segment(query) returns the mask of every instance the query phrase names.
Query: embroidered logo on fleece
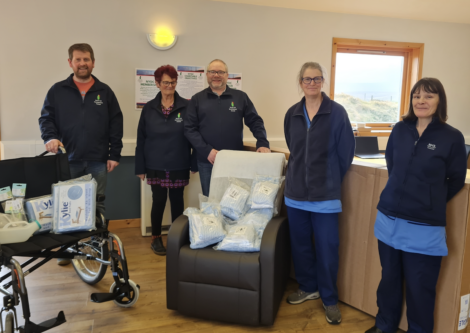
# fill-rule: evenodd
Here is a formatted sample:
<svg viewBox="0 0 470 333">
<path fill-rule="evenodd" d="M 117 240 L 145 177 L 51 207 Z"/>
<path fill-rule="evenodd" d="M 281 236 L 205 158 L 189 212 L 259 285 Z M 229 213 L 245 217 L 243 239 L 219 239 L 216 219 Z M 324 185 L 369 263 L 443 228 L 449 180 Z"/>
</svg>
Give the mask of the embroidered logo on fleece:
<svg viewBox="0 0 470 333">
<path fill-rule="evenodd" d="M 97 105 L 102 105 L 103 103 L 103 102 L 100 97 L 100 95 L 97 95 L 97 97 L 95 101 L 93 102 Z"/>
<path fill-rule="evenodd" d="M 235 106 L 233 101 L 232 100 L 231 107 L 229 107 L 229 109 L 232 113 L 233 112 L 237 111 L 237 108 Z"/>
<path fill-rule="evenodd" d="M 179 112 L 177 116 L 175 119 L 175 121 L 179 123 L 183 121 L 183 118 L 181 118 L 181 114 Z"/>
<path fill-rule="evenodd" d="M 427 148 L 431 150 L 435 150 L 436 149 L 436 145 L 434 144 L 429 143 L 427 146 Z"/>
</svg>

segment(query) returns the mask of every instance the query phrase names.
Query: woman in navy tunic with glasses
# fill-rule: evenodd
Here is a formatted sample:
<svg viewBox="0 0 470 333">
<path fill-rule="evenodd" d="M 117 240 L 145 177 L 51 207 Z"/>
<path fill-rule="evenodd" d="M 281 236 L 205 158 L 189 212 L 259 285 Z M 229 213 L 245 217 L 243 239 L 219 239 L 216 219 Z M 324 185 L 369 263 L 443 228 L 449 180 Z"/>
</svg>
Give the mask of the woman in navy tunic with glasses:
<svg viewBox="0 0 470 333">
<path fill-rule="evenodd" d="M 289 304 L 299 304 L 308 300 L 322 298 L 327 322 L 338 325 L 341 321 L 341 314 L 338 305 L 337 277 L 339 261 L 339 251 L 338 213 L 342 211 L 341 198 L 341 183 L 353 160 L 355 143 L 351 125 L 345 109 L 321 91 L 324 83 L 324 71 L 318 63 L 308 62 L 302 66 L 298 76 L 298 83 L 305 96 L 286 113 L 284 127 L 286 140 L 290 153 L 286 178 L 285 201 L 287 208 L 291 239 L 292 252 L 296 278 L 300 288 L 286 299 Z M 314 236 L 315 242 L 311 241 Z"/>
<path fill-rule="evenodd" d="M 434 78 L 423 78 L 416 83 L 412 89 L 408 113 L 395 126 L 389 138 L 386 150 L 386 159 L 389 178 L 380 198 L 375 226 L 375 234 L 377 238 L 382 269 L 382 278 L 377 291 L 377 302 L 379 309 L 374 327 L 365 333 L 393 333 L 397 330 L 402 311 L 403 289 L 403 282 L 406 281 L 406 297 L 408 328 L 408 333 L 432 333 L 434 325 L 434 309 L 437 283 L 442 259 L 448 252 L 446 242 L 446 205 L 464 186 L 467 168 L 467 160 L 464 138 L 460 131 L 447 124 L 447 105 L 445 91 L 440 81 Z"/>
</svg>

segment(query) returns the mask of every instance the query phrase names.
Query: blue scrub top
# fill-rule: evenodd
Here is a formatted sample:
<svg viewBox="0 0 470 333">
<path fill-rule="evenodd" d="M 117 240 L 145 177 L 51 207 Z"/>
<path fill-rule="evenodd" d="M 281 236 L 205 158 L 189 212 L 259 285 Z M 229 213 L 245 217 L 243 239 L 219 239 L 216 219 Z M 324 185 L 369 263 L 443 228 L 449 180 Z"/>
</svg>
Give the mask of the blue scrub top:
<svg viewBox="0 0 470 333">
<path fill-rule="evenodd" d="M 435 226 L 419 222 L 410 221 L 395 217 L 388 216 L 379 211 L 375 222 L 374 231 L 375 237 L 389 246 L 397 250 L 401 250 L 407 252 L 415 253 L 434 256 L 447 256 L 448 252 L 446 241 L 446 232 L 444 226 Z"/>
</svg>

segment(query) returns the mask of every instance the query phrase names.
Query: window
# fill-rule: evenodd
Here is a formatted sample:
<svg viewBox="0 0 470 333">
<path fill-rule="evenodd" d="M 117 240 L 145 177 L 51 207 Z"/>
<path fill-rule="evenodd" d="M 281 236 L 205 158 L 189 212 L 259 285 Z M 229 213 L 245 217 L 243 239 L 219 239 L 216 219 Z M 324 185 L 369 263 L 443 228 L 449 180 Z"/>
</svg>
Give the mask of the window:
<svg viewBox="0 0 470 333">
<path fill-rule="evenodd" d="M 338 38 L 334 38 L 333 43 L 330 97 L 345 107 L 352 123 L 366 123 L 366 126 L 384 126 L 399 121 L 400 117 L 407 112 L 409 103 L 409 96 L 412 86 L 421 78 L 424 44 L 362 40 Z"/>
</svg>

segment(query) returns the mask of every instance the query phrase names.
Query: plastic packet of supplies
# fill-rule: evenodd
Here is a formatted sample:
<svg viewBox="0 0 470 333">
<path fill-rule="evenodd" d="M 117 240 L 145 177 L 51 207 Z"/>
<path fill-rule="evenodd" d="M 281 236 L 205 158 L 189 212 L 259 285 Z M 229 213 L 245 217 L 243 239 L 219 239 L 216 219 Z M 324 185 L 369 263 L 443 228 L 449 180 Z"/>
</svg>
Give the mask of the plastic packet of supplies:
<svg viewBox="0 0 470 333">
<path fill-rule="evenodd" d="M 199 194 L 200 209 L 201 213 L 205 214 L 209 214 L 213 215 L 221 220 L 225 231 L 226 229 L 227 231 L 227 225 L 233 224 L 236 223 L 236 222 L 224 216 L 223 216 L 220 205 L 217 201 L 213 199 L 209 199 L 209 198 L 201 194 Z"/>
<path fill-rule="evenodd" d="M 250 194 L 248 185 L 238 179 L 229 177 L 230 184 L 223 196 L 220 203 L 221 208 L 224 215 L 235 221 L 239 219 L 245 212 L 245 205 L 248 198 Z"/>
<path fill-rule="evenodd" d="M 256 234 L 255 228 L 251 225 L 248 224 L 242 225 L 237 224 L 230 227 L 226 237 L 218 244 L 212 248 L 216 250 L 228 251 L 233 252 L 255 252 L 259 251 L 260 247 L 260 243 Z"/>
<path fill-rule="evenodd" d="M 76 179 L 68 181 L 53 184 L 52 188 L 54 208 L 53 219 L 53 233 L 64 233 L 80 231 L 95 230 L 96 216 L 96 192 L 97 184 L 94 179 L 87 181 L 79 181 Z"/>
<path fill-rule="evenodd" d="M 199 210 L 195 208 L 188 208 L 182 213 L 189 217 L 189 222 L 190 248 L 195 249 L 203 248 L 221 241 L 225 237 L 226 233 L 223 227 L 222 220 L 222 216 L 217 217 L 211 214 L 204 214 Z"/>
<path fill-rule="evenodd" d="M 27 220 L 23 205 L 23 199 L 21 198 L 16 198 L 14 199 L 2 202 L 1 204 L 5 213 L 11 215 L 13 221 L 25 221 Z"/>
<path fill-rule="evenodd" d="M 256 209 L 260 209 L 269 208 L 274 209 L 276 197 L 280 187 L 281 182 L 283 177 L 275 177 L 271 176 L 257 175 L 254 180 L 252 184 L 250 199 L 251 201 L 251 208 Z"/>
<path fill-rule="evenodd" d="M 33 198 L 25 200 L 25 209 L 27 217 L 29 222 L 38 221 L 42 228 L 35 232 L 35 234 L 41 233 L 45 233 L 50 232 L 53 228 L 53 212 L 54 214 L 52 195 L 47 195 L 39 197 Z"/>
<path fill-rule="evenodd" d="M 271 217 L 264 212 L 259 212 L 258 210 L 254 210 L 254 211 L 249 212 L 245 215 L 238 221 L 237 225 L 250 225 L 254 227 L 257 237 L 261 239 L 263 235 L 264 231 L 272 216 L 272 210 L 270 210 L 271 212 Z"/>
</svg>

